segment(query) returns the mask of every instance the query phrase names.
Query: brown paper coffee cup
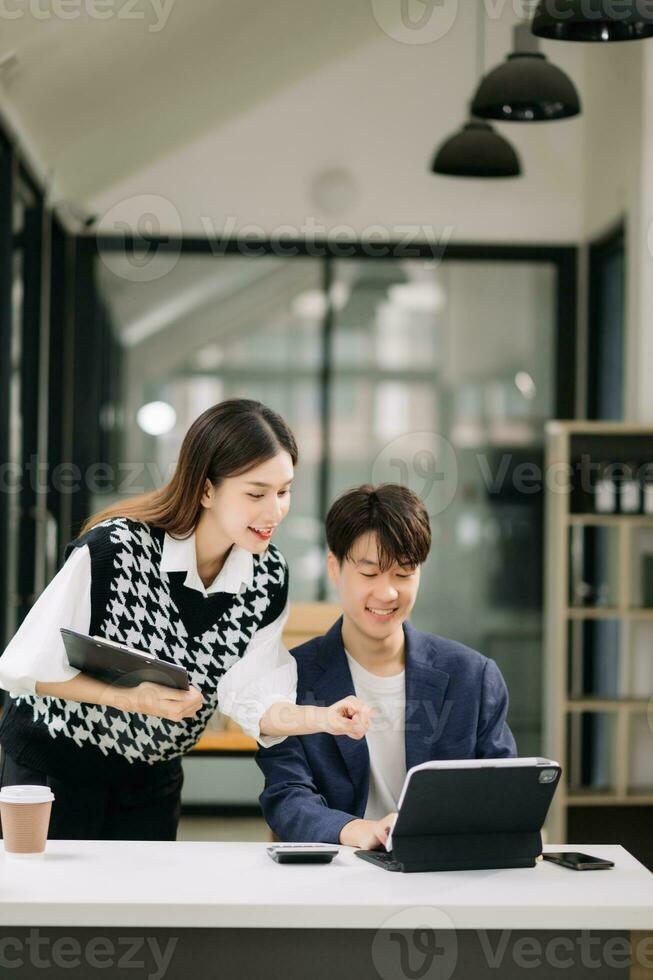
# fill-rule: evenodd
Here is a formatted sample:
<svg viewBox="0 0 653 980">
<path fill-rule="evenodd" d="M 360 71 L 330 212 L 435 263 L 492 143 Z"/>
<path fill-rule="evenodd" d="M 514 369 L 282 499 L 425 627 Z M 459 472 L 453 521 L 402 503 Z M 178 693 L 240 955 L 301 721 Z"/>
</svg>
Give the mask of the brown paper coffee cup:
<svg viewBox="0 0 653 980">
<path fill-rule="evenodd" d="M 5 853 L 18 857 L 41 856 L 45 850 L 52 803 L 54 796 L 48 786 L 28 785 L 4 786 L 0 791 L 0 817 L 2 824 Z"/>
</svg>

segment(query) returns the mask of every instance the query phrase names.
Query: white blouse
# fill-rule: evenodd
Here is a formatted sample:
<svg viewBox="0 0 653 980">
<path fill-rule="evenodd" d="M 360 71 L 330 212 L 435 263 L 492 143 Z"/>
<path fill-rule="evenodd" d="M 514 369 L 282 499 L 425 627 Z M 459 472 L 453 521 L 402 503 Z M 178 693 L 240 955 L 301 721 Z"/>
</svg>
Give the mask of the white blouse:
<svg viewBox="0 0 653 980">
<path fill-rule="evenodd" d="M 91 620 L 91 558 L 87 545 L 75 549 L 32 607 L 0 658 L 0 686 L 12 695 L 35 695 L 35 682 L 66 682 L 81 672 L 69 665 L 60 631 L 62 626 L 88 634 Z M 295 660 L 282 644 L 282 633 L 288 614 L 287 606 L 276 620 L 255 633 L 243 657 L 232 665 L 220 679 L 217 690 L 219 710 L 236 721 L 245 732 L 266 748 L 283 741 L 284 736 L 263 736 L 260 732 L 260 719 L 272 704 L 283 702 L 296 703 L 297 672 Z M 204 587 L 197 570 L 194 534 L 181 541 L 165 533 L 160 569 L 164 571 L 186 571 L 185 586 L 209 595 L 218 592 L 238 593 L 251 584 L 253 577 L 253 557 L 251 553 L 234 545 L 221 570 L 208 587 Z"/>
</svg>

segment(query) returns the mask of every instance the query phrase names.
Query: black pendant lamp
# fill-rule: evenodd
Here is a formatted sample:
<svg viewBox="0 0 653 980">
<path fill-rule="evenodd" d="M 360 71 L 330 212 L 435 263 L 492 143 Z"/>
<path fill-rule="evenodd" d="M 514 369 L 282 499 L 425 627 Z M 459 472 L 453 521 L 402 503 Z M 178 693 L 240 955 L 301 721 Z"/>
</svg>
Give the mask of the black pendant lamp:
<svg viewBox="0 0 653 980">
<path fill-rule="evenodd" d="M 472 112 L 472 118 L 458 131 L 444 141 L 436 151 L 430 167 L 431 172 L 444 176 L 476 178 L 512 178 L 521 175 L 522 171 L 520 160 L 516 151 L 509 141 L 503 137 L 486 121 L 474 118 Z M 484 36 L 483 5 L 479 3 L 477 7 L 477 50 L 478 76 L 482 76 L 484 56 Z"/>
<path fill-rule="evenodd" d="M 479 118 L 521 122 L 553 121 L 578 115 L 581 110 L 580 99 L 574 84 L 567 74 L 547 60 L 544 54 L 538 50 L 539 42 L 531 32 L 530 23 L 517 25 L 514 31 L 514 52 L 509 55 L 506 62 L 491 71 L 482 79 L 472 103 L 472 113 Z"/>
<path fill-rule="evenodd" d="M 462 129 L 446 140 L 437 151 L 430 170 L 441 175 L 461 177 L 490 178 L 505 178 L 519 176 L 522 172 L 519 157 L 512 145 L 492 128 L 486 121 L 471 119 Z"/>
<path fill-rule="evenodd" d="M 541 0 L 536 10 L 532 24 L 532 31 L 536 36 L 555 40 L 585 42 L 608 42 L 646 39 L 653 36 L 653 5 L 645 0 L 594 0 Z"/>
</svg>

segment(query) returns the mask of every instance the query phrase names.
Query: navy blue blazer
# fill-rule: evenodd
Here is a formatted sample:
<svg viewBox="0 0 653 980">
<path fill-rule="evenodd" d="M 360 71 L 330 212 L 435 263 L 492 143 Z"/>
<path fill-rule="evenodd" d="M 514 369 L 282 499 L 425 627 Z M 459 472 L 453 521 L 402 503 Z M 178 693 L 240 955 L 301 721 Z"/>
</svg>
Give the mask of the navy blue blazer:
<svg viewBox="0 0 653 980">
<path fill-rule="evenodd" d="M 506 721 L 508 694 L 504 680 L 494 661 L 455 641 L 418 631 L 405 623 L 405 748 L 407 769 L 429 760 L 510 757 L 516 756 L 516 744 Z M 271 748 L 258 750 L 256 760 L 265 777 L 265 787 L 260 800 L 266 822 L 281 840 L 338 843 L 341 829 L 351 820 L 364 817 L 369 789 L 369 753 L 366 741 L 321 733 L 288 738 Z M 298 669 L 297 704 L 329 705 L 356 692 L 343 647 L 340 618 L 327 633 L 292 650 Z"/>
</svg>

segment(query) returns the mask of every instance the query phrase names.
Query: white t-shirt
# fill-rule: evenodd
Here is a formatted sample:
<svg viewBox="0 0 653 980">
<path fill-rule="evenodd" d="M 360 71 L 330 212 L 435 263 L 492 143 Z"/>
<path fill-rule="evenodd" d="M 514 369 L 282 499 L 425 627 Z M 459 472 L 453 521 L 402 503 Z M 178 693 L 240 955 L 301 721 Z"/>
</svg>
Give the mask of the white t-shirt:
<svg viewBox="0 0 653 980">
<path fill-rule="evenodd" d="M 405 671 L 389 677 L 379 676 L 366 670 L 345 650 L 357 696 L 376 709 L 366 736 L 370 759 L 370 772 L 369 793 L 364 819 L 377 820 L 397 810 L 399 798 L 406 774 L 405 745 Z"/>
</svg>

